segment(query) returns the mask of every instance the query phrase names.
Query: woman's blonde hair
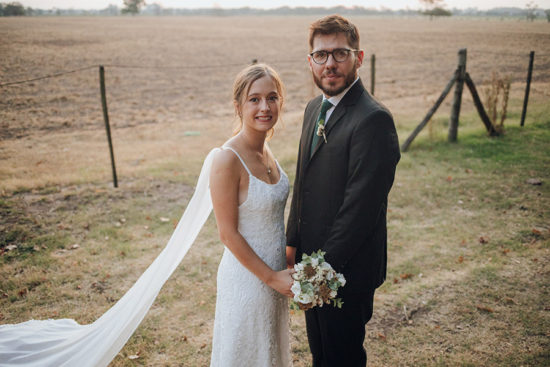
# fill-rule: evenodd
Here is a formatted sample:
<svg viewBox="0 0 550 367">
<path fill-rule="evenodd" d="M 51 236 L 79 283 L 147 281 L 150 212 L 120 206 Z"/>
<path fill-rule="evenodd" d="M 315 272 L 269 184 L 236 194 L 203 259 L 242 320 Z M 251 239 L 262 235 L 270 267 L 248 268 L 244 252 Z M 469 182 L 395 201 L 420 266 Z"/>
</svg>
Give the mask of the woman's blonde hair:
<svg viewBox="0 0 550 367">
<path fill-rule="evenodd" d="M 268 75 L 273 80 L 279 97 L 279 109 L 282 110 L 284 102 L 284 86 L 282 81 L 277 72 L 273 68 L 266 64 L 261 63 L 251 65 L 243 69 L 236 77 L 233 86 L 233 100 L 236 107 L 236 112 L 239 117 L 239 122 L 233 132 L 235 136 L 241 130 L 243 124 L 241 115 L 239 111 L 243 104 L 244 100 L 247 96 L 252 84 L 257 80 Z M 272 136 L 274 131 L 273 128 L 268 132 L 268 139 Z"/>
</svg>

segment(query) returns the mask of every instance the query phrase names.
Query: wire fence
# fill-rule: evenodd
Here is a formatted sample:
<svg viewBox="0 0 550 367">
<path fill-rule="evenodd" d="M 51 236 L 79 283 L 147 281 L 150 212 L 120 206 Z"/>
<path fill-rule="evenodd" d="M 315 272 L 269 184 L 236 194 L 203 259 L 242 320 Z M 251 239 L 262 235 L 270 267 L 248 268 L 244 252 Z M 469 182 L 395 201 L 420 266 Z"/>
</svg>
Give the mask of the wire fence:
<svg viewBox="0 0 550 367">
<path fill-rule="evenodd" d="M 167 70 L 171 71 L 184 70 L 202 70 L 226 68 L 239 67 L 244 67 L 246 63 L 235 63 L 231 64 L 203 65 L 182 66 L 150 65 L 136 65 L 114 64 L 101 64 L 106 68 L 134 69 L 153 70 Z M 0 87 L 6 87 L 14 85 L 25 84 L 41 80 L 58 77 L 91 69 L 97 69 L 101 65 L 90 65 L 72 70 L 60 71 L 55 73 L 36 76 L 29 79 L 24 79 L 25 75 L 12 76 L 12 79 L 23 79 L 20 80 L 7 81 L 0 83 Z M 417 76 L 413 76 L 408 78 L 390 79 L 379 81 L 378 84 L 393 84 L 397 82 L 414 81 L 426 80 Z M 523 72 L 525 68 L 521 65 L 508 65 L 503 68 L 501 66 L 499 70 L 502 74 Z M 411 60 L 393 55 L 377 57 L 378 62 L 382 63 L 386 60 L 391 59 L 404 62 Z M 303 60 L 276 60 L 271 62 L 277 65 L 288 64 L 292 64 L 296 65 L 305 61 Z M 512 56 L 523 59 L 524 55 L 520 55 L 509 53 L 504 54 L 487 52 L 489 54 L 497 56 Z M 539 62 L 539 66 L 537 69 L 550 69 L 550 60 L 543 63 Z M 536 53 L 537 57 L 542 58 L 548 58 L 550 54 L 542 54 Z M 547 81 L 546 74 L 538 80 Z"/>
<path fill-rule="evenodd" d="M 223 116 L 228 117 L 232 115 L 231 86 L 234 75 L 248 63 L 264 61 L 258 59 L 224 64 L 218 63 L 198 65 L 159 65 L 111 63 L 103 65 L 106 71 L 107 100 L 114 127 L 121 128 L 150 123 L 159 123 L 167 115 L 185 116 L 198 119 L 209 119 L 211 111 L 224 111 Z M 44 74 L 18 75 L 0 83 L 0 90 L 3 95 L 0 115 L 4 121 L 0 138 L 4 139 L 28 134 L 35 130 L 43 132 L 74 128 L 83 129 L 103 128 L 99 97 L 98 64 L 86 66 Z M 376 54 L 375 96 L 384 102 L 389 101 L 415 99 L 410 103 L 428 106 L 427 99 L 434 98 L 452 75 L 456 62 L 456 53 L 449 52 L 435 55 L 416 54 L 409 57 L 393 54 Z M 478 88 L 489 83 L 493 72 L 509 77 L 516 89 L 522 89 L 527 75 L 528 53 L 499 53 L 474 51 L 469 53 L 467 69 Z M 319 93 L 313 84 L 305 57 L 301 59 L 289 59 L 269 60 L 270 64 L 280 71 L 284 80 L 291 79 L 292 83 L 287 84 L 287 110 L 300 110 L 310 98 Z M 537 84 L 550 83 L 550 53 L 536 53 L 533 77 L 533 94 L 548 93 Z M 370 86 L 371 71 L 367 54 L 359 71 L 366 86 Z M 501 58 L 498 69 L 489 61 L 495 56 Z M 396 73 L 395 64 L 402 65 L 402 70 Z M 502 58 L 507 58 L 508 62 L 502 62 Z"/>
</svg>

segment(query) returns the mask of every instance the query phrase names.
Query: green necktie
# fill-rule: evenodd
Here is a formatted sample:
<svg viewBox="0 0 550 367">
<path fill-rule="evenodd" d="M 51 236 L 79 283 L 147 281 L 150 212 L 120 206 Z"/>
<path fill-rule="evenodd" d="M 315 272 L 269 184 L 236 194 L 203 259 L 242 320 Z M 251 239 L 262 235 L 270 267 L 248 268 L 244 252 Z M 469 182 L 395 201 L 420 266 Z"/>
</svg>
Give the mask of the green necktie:
<svg viewBox="0 0 550 367">
<path fill-rule="evenodd" d="M 326 112 L 334 105 L 327 99 L 326 99 L 322 102 L 321 109 L 321 110 L 314 129 L 313 133 L 313 137 L 311 146 L 310 155 L 312 155 L 315 148 L 321 136 L 317 135 L 317 132 L 320 125 L 325 125 L 326 119 Z"/>
</svg>

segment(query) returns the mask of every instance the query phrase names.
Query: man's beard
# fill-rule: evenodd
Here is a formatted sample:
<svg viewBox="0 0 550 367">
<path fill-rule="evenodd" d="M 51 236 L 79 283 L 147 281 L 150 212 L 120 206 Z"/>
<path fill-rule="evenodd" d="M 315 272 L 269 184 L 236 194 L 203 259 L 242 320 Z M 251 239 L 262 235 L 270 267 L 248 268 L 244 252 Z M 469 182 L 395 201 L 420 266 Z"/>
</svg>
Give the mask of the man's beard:
<svg viewBox="0 0 550 367">
<path fill-rule="evenodd" d="M 322 79 L 317 77 L 316 75 L 312 73 L 315 84 L 323 91 L 325 95 L 330 97 L 338 95 L 351 85 L 355 81 L 356 77 L 356 72 L 357 68 L 354 66 L 353 68 L 345 78 L 343 86 L 337 89 L 329 89 L 325 88 L 322 84 Z"/>
</svg>

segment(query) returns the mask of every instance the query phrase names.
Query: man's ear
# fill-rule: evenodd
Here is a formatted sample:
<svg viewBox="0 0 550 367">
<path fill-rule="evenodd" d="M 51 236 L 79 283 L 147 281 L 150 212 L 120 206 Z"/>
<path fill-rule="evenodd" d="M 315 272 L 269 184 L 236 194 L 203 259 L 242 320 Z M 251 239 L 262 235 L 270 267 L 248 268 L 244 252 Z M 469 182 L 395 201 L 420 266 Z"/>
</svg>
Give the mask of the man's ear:
<svg viewBox="0 0 550 367">
<path fill-rule="evenodd" d="M 357 50 L 357 57 L 356 62 L 357 64 L 357 68 L 360 68 L 362 65 L 364 56 L 364 52 L 363 50 L 359 50 L 358 52 Z"/>
<path fill-rule="evenodd" d="M 312 63 L 313 61 L 310 55 L 308 55 L 307 58 L 310 71 L 312 71 Z"/>
</svg>

